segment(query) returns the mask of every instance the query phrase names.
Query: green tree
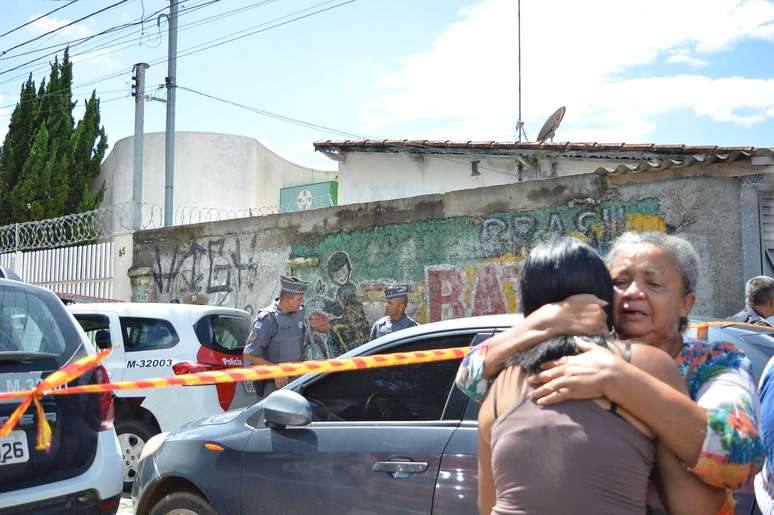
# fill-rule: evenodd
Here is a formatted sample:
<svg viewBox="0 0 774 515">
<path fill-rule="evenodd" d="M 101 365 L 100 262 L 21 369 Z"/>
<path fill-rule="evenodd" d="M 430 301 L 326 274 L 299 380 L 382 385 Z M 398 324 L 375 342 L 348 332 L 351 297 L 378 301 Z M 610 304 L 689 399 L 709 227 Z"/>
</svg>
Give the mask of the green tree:
<svg viewBox="0 0 774 515">
<path fill-rule="evenodd" d="M 92 185 L 99 175 L 100 171 L 100 165 L 103 159 L 108 145 L 104 127 L 100 127 L 100 119 L 99 100 L 93 92 L 89 100 L 85 102 L 85 112 L 72 134 L 69 146 L 70 153 L 66 160 L 69 166 L 69 193 L 65 206 L 66 212 L 82 212 L 96 209 L 102 201 L 106 189 L 104 182 L 92 192 Z"/>
<path fill-rule="evenodd" d="M 96 187 L 94 183 L 99 174 L 101 162 L 107 148 L 107 139 L 104 128 L 100 126 L 99 100 L 95 91 L 85 103 L 85 113 L 76 125 L 72 112 L 76 105 L 72 93 L 73 68 L 67 49 L 61 62 L 57 57 L 51 65 L 49 80 L 43 79 L 37 90 L 31 76 L 22 86 L 19 102 L 14 110 L 0 156 L 0 224 L 51 218 L 98 208 L 106 192 L 104 183 Z"/>
<path fill-rule="evenodd" d="M 22 84 L 19 102 L 13 111 L 7 133 L 5 137 L 0 158 L 0 221 L 10 221 L 10 191 L 16 183 L 19 175 L 28 157 L 35 127 L 35 122 L 38 96 L 31 76 Z"/>
<path fill-rule="evenodd" d="M 28 156 L 23 166 L 17 182 L 10 192 L 10 214 L 12 220 L 19 222 L 42 219 L 46 217 L 50 190 L 52 162 L 48 150 L 48 144 L 49 133 L 45 123 L 37 131 Z"/>
</svg>

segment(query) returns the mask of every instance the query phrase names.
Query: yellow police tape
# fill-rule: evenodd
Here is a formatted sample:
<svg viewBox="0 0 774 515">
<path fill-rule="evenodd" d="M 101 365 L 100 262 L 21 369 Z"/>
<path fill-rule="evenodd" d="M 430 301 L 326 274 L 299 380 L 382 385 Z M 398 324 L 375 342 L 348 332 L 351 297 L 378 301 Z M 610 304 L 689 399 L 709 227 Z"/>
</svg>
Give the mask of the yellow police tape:
<svg viewBox="0 0 774 515">
<path fill-rule="evenodd" d="M 156 388 L 172 386 L 187 386 L 273 379 L 280 377 L 291 377 L 314 373 L 328 373 L 387 367 L 461 359 L 470 351 L 469 347 L 395 353 L 358 357 L 285 363 L 276 365 L 228 369 L 133 381 L 65 387 L 65 385 L 99 364 L 111 351 L 105 350 L 96 355 L 86 357 L 69 364 L 45 378 L 34 389 L 22 391 L 0 393 L 0 400 L 24 399 L 0 429 L 0 437 L 6 437 L 17 424 L 30 405 L 34 403 L 37 414 L 36 450 L 49 450 L 51 443 L 51 430 L 39 400 L 45 395 L 70 395 L 86 393 L 98 393 L 122 390 Z M 728 321 L 690 323 L 688 327 L 697 329 L 699 339 L 706 339 L 708 328 L 728 325 L 752 327 L 773 330 L 767 326 Z"/>
<path fill-rule="evenodd" d="M 51 374 L 32 390 L 0 393 L 0 400 L 23 398 L 22 402 L 0 429 L 0 436 L 4 437 L 8 435 L 31 404 L 34 403 L 37 411 L 38 431 L 36 441 L 36 450 L 49 450 L 51 443 L 51 429 L 44 415 L 40 400 L 44 395 L 69 395 L 85 393 L 98 393 L 122 390 L 153 388 L 182 385 L 187 386 L 273 379 L 279 377 L 288 377 L 299 376 L 311 373 L 325 373 L 349 371 L 461 359 L 470 351 L 469 347 L 455 348 L 385 354 L 359 357 L 284 363 L 276 365 L 228 369 L 141 380 L 67 387 L 63 386 L 96 366 L 109 354 L 109 350 L 76 361 Z"/>
</svg>

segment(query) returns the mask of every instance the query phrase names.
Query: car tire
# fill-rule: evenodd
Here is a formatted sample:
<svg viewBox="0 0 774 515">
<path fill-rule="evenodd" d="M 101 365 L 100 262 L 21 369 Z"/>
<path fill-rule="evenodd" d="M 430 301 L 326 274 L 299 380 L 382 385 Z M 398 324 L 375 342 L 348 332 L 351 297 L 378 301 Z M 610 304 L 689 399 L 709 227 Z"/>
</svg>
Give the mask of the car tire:
<svg viewBox="0 0 774 515">
<path fill-rule="evenodd" d="M 148 515 L 166 515 L 180 510 L 181 513 L 192 512 L 198 515 L 217 515 L 217 513 L 209 503 L 200 496 L 191 492 L 177 492 L 165 496 L 153 506 Z"/>
<path fill-rule="evenodd" d="M 156 429 L 150 424 L 144 421 L 138 420 L 120 420 L 116 422 L 115 428 L 121 448 L 121 456 L 124 473 L 124 479 L 123 488 L 124 492 L 130 492 L 136 473 L 141 451 L 145 444 L 151 437 L 157 433 Z"/>
</svg>

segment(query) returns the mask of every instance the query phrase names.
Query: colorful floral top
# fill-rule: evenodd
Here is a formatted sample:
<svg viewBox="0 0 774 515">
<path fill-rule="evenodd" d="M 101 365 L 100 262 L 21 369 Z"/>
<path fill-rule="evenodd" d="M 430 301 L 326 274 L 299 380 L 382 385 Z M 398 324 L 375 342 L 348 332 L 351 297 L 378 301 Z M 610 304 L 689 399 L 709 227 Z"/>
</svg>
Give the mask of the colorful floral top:
<svg viewBox="0 0 774 515">
<path fill-rule="evenodd" d="M 685 337 L 684 346 L 675 361 L 687 384 L 690 397 L 700 406 L 708 411 L 708 426 L 698 462 L 692 471 L 708 484 L 733 490 L 747 484 L 760 469 L 765 459 L 765 450 L 758 432 L 759 404 L 749 359 L 731 343 L 716 342 L 710 343 Z M 458 371 L 456 383 L 459 388 L 475 401 L 480 402 L 485 398 L 491 382 L 483 377 L 484 363 L 488 346 L 486 341 L 473 349 L 464 359 Z"/>
</svg>

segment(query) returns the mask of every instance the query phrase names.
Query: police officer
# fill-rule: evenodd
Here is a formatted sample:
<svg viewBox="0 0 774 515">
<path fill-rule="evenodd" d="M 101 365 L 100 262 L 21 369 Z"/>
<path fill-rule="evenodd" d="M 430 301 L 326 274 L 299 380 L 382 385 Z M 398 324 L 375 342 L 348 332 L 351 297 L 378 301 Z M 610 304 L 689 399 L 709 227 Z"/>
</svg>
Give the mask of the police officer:
<svg viewBox="0 0 774 515">
<path fill-rule="evenodd" d="M 379 319 L 373 324 L 370 335 L 370 339 L 372 340 L 393 332 L 418 325 L 416 322 L 405 314 L 408 301 L 408 285 L 401 285 L 384 289 L 385 301 L 385 312 L 386 316 Z"/>
<path fill-rule="evenodd" d="M 270 365 L 292 361 L 300 361 L 303 354 L 303 343 L 306 331 L 303 306 L 304 294 L 308 284 L 294 277 L 281 276 L 280 283 L 281 288 L 280 295 L 272 304 L 260 310 L 257 315 L 251 332 L 244 350 L 244 365 Z M 284 387 L 288 382 L 288 377 L 280 377 L 273 380 L 255 381 L 256 392 L 260 398 L 265 397 L 275 390 Z"/>
</svg>

